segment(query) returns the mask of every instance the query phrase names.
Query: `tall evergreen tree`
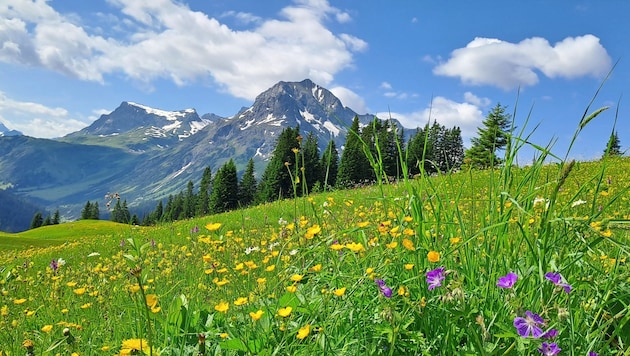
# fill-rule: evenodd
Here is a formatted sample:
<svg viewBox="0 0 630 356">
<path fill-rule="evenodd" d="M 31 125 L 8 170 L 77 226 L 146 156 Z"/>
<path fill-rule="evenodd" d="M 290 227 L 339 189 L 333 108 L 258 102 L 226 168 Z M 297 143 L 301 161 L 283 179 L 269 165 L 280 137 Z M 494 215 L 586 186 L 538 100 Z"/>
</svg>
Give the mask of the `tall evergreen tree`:
<svg viewBox="0 0 630 356">
<path fill-rule="evenodd" d="M 149 219 L 149 223 L 153 224 L 162 221 L 164 210 L 163 204 L 162 200 L 159 200 L 154 210 L 150 215 Z"/>
<path fill-rule="evenodd" d="M 209 200 L 211 188 L 212 178 L 212 174 L 211 169 L 208 165 L 204 170 L 197 195 L 196 216 L 206 216 L 209 212 Z"/>
<path fill-rule="evenodd" d="M 171 193 L 168 197 L 166 205 L 164 206 L 163 213 L 161 217 L 162 218 L 157 221 L 161 221 L 170 222 L 176 220 L 176 216 L 173 216 L 174 206 L 175 202 L 174 201 L 174 197 Z"/>
<path fill-rule="evenodd" d="M 43 217 L 41 212 L 36 212 L 32 219 L 30 226 L 30 229 L 34 229 L 42 226 L 43 222 Z"/>
<path fill-rule="evenodd" d="M 293 128 L 288 127 L 284 129 L 279 136 L 272 157 L 265 170 L 259 183 L 258 200 L 261 202 L 266 202 L 273 201 L 280 198 L 287 198 L 293 196 L 293 184 L 292 175 L 295 179 L 296 156 L 295 149 L 300 149 L 301 144 L 298 139 L 299 135 L 299 127 Z"/>
<path fill-rule="evenodd" d="M 216 174 L 213 183 L 213 189 L 210 198 L 210 213 L 220 213 L 238 208 L 238 180 L 236 167 L 234 161 L 231 159 L 219 169 Z"/>
<path fill-rule="evenodd" d="M 323 184 L 324 188 L 329 187 L 334 187 L 336 183 L 339 165 L 339 154 L 336 147 L 334 140 L 330 140 L 324 152 L 323 151 L 321 162 L 320 161 L 321 176 L 320 180 Z"/>
<path fill-rule="evenodd" d="M 451 171 L 458 170 L 462 165 L 464 158 L 464 151 L 463 140 L 461 134 L 461 130 L 458 126 L 444 131 L 443 142 L 442 146 L 444 147 L 444 158 L 443 163 L 440 169 L 443 171 Z"/>
<path fill-rule="evenodd" d="M 320 165 L 320 157 L 317 137 L 310 131 L 303 145 L 303 148 L 301 154 L 300 170 L 304 173 L 301 176 L 301 184 L 305 192 L 311 192 L 315 184 L 320 181 L 321 170 Z"/>
<path fill-rule="evenodd" d="M 88 216 L 89 216 L 88 219 L 99 220 L 100 218 L 99 203 L 96 201 L 91 205 L 90 210 Z"/>
<path fill-rule="evenodd" d="M 356 115 L 346 137 L 346 142 L 341 157 L 337 178 L 337 185 L 342 188 L 346 188 L 363 182 L 368 176 L 369 178 L 368 171 L 370 170 L 368 161 L 363 150 L 363 145 L 361 137 L 362 133 L 359 126 L 359 119 Z"/>
<path fill-rule="evenodd" d="M 89 201 L 87 201 L 83 208 L 81 212 L 81 218 L 82 220 L 91 219 L 92 203 Z"/>
<path fill-rule="evenodd" d="M 53 215 L 52 222 L 52 224 L 59 224 L 60 222 L 60 214 L 59 210 L 56 210 Z"/>
<path fill-rule="evenodd" d="M 42 226 L 45 226 L 52 225 L 52 220 L 50 215 L 47 215 L 43 222 L 42 221 Z"/>
<path fill-rule="evenodd" d="M 247 165 L 239 184 L 238 190 L 239 194 L 239 202 L 240 206 L 245 207 L 249 206 L 254 202 L 255 196 L 257 189 L 257 184 L 255 176 L 254 166 L 254 162 L 252 158 L 250 158 Z"/>
<path fill-rule="evenodd" d="M 196 196 L 194 192 L 194 183 L 190 179 L 187 184 L 186 192 L 184 196 L 183 213 L 183 218 L 185 219 L 194 217 L 196 210 Z"/>
<path fill-rule="evenodd" d="M 620 156 L 622 155 L 619 137 L 618 136 L 617 131 L 613 131 L 611 134 L 606 146 L 606 148 L 604 151 L 604 157 L 609 157 Z"/>
<path fill-rule="evenodd" d="M 466 157 L 472 166 L 479 168 L 486 168 L 494 166 L 501 163 L 501 159 L 496 155 L 496 151 L 505 148 L 508 142 L 508 137 L 510 126 L 511 115 L 506 112 L 506 107 L 497 104 L 488 114 L 486 118 L 482 123 L 483 127 L 478 128 L 478 137 L 471 139 L 471 147 L 466 152 Z"/>
</svg>

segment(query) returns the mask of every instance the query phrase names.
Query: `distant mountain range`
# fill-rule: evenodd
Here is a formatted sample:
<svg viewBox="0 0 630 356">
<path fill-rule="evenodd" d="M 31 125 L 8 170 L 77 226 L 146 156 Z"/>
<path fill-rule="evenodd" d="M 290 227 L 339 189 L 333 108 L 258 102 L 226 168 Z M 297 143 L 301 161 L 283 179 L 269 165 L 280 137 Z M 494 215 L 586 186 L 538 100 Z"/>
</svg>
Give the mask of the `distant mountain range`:
<svg viewBox="0 0 630 356">
<path fill-rule="evenodd" d="M 15 130 L 11 130 L 9 129 L 4 125 L 0 122 L 0 137 L 5 136 L 16 136 L 23 135 L 22 132 Z"/>
<path fill-rule="evenodd" d="M 99 201 L 109 192 L 118 192 L 133 207 L 152 209 L 157 201 L 184 189 L 190 179 L 197 185 L 205 168 L 209 165 L 214 172 L 229 159 L 234 159 L 238 170 L 242 171 L 250 158 L 254 158 L 257 175 L 261 175 L 275 146 L 278 135 L 284 128 L 299 126 L 303 136 L 310 132 L 316 135 L 321 149 L 334 139 L 338 149 L 342 147 L 354 116 L 358 116 L 364 125 L 374 119 L 373 115 L 359 115 L 343 105 L 331 92 L 307 79 L 300 82 L 280 82 L 258 96 L 252 106 L 242 109 L 232 117 L 223 117 L 213 114 L 199 115 L 195 110 L 165 111 L 130 102 L 124 102 L 112 112 L 102 116 L 86 128 L 55 140 L 34 138 L 20 135 L 0 137 L 0 187 L 11 187 L 13 193 L 27 198 L 51 210 L 59 209 L 63 217 L 76 218 L 86 201 Z"/>
</svg>

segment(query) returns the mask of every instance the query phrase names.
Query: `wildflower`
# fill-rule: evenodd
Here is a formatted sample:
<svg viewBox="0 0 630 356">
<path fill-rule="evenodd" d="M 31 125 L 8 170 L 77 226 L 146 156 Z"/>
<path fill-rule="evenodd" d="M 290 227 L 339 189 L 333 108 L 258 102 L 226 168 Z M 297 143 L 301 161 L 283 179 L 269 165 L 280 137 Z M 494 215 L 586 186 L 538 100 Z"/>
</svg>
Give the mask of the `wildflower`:
<svg viewBox="0 0 630 356">
<path fill-rule="evenodd" d="M 14 299 L 13 302 L 14 304 L 19 305 L 24 303 L 28 300 L 24 298 L 19 298 L 21 299 Z"/>
<path fill-rule="evenodd" d="M 199 228 L 198 226 L 194 226 L 190 231 L 191 234 L 194 234 L 199 232 Z"/>
<path fill-rule="evenodd" d="M 557 355 L 561 350 L 556 343 L 551 343 L 543 342 L 538 350 L 542 355 L 546 356 L 550 356 Z"/>
<path fill-rule="evenodd" d="M 51 260 L 49 267 L 50 265 L 50 268 L 54 271 L 52 272 L 56 272 L 59 267 L 58 261 L 56 259 L 52 259 L 52 262 Z"/>
<path fill-rule="evenodd" d="M 73 293 L 77 295 L 82 295 L 86 292 L 86 288 L 82 287 L 84 288 L 78 288 L 73 290 Z"/>
<path fill-rule="evenodd" d="M 589 351 L 588 356 L 599 356 L 599 354 L 592 351 Z"/>
<path fill-rule="evenodd" d="M 259 310 L 255 312 L 250 312 L 249 314 L 253 321 L 256 321 L 260 319 L 264 313 L 264 311 L 260 310 Z"/>
<path fill-rule="evenodd" d="M 44 326 L 41 329 L 41 331 L 45 333 L 48 333 L 53 329 L 53 325 L 49 324 Z"/>
<path fill-rule="evenodd" d="M 149 347 L 148 343 L 146 339 L 129 339 L 123 341 L 121 347 L 120 354 L 138 354 L 139 351 L 147 352 Z"/>
<path fill-rule="evenodd" d="M 434 263 L 439 262 L 440 258 L 440 253 L 435 251 L 429 251 L 427 255 L 428 261 L 432 263 Z"/>
<path fill-rule="evenodd" d="M 317 264 L 313 266 L 309 269 L 313 272 L 320 272 L 322 268 L 322 265 L 321 264 Z"/>
<path fill-rule="evenodd" d="M 528 309 L 525 313 L 525 317 L 515 317 L 513 324 L 517 330 L 518 334 L 522 337 L 527 337 L 531 335 L 534 338 L 539 338 L 543 335 L 543 331 L 539 326 L 544 324 L 544 320 L 537 314 L 531 312 Z"/>
<path fill-rule="evenodd" d="M 559 333 L 560 332 L 556 329 L 550 329 L 544 333 L 541 337 L 545 339 L 554 339 Z"/>
<path fill-rule="evenodd" d="M 345 247 L 353 252 L 358 252 L 363 251 L 365 250 L 364 246 L 360 243 L 347 243 L 345 246 Z"/>
<path fill-rule="evenodd" d="M 450 243 L 454 245 L 455 244 L 459 243 L 461 240 L 461 238 L 459 237 L 452 237 L 448 240 L 450 240 Z"/>
<path fill-rule="evenodd" d="M 386 283 L 381 279 L 376 279 L 375 282 L 377 285 L 381 293 L 387 298 L 391 298 L 392 294 L 392 292 L 391 288 L 387 287 Z"/>
<path fill-rule="evenodd" d="M 225 339 L 229 337 L 229 334 L 224 332 L 222 333 L 220 333 L 219 336 L 220 337 L 223 339 Z"/>
<path fill-rule="evenodd" d="M 205 224 L 206 229 L 212 232 L 213 231 L 217 231 L 223 225 L 220 223 L 210 223 L 206 225 Z"/>
<path fill-rule="evenodd" d="M 439 267 L 435 269 L 427 272 L 426 275 L 426 281 L 428 285 L 429 285 L 428 290 L 432 290 L 437 287 L 438 287 L 442 286 L 441 281 L 445 279 L 444 270 L 446 269 L 443 267 Z"/>
<path fill-rule="evenodd" d="M 563 288 L 564 290 L 567 294 L 571 292 L 572 288 L 572 286 L 564 281 L 564 279 L 560 273 L 554 272 L 549 272 L 545 274 L 545 278 L 552 282 L 557 286 Z"/>
<path fill-rule="evenodd" d="M 297 339 L 301 340 L 305 338 L 309 335 L 310 331 L 310 324 L 308 324 L 303 327 L 299 329 L 297 335 L 296 334 Z"/>
<path fill-rule="evenodd" d="M 496 285 L 501 288 L 503 288 L 507 289 L 512 288 L 518 279 L 518 277 L 515 273 L 511 272 L 506 275 L 498 278 L 498 281 Z"/>
<path fill-rule="evenodd" d="M 234 305 L 239 306 L 246 304 L 248 302 L 248 298 L 244 297 L 239 297 L 234 301 Z"/>
<path fill-rule="evenodd" d="M 297 289 L 297 287 L 294 283 L 294 285 L 288 286 L 286 288 L 287 291 L 291 293 L 295 293 Z"/>
<path fill-rule="evenodd" d="M 321 232 L 321 230 L 320 226 L 316 224 L 308 228 L 306 233 L 305 236 L 306 239 L 311 239 L 316 235 Z"/>
<path fill-rule="evenodd" d="M 278 309 L 278 315 L 282 317 L 287 317 L 291 314 L 292 310 L 292 307 L 290 306 L 289 306 L 282 308 Z"/>
<path fill-rule="evenodd" d="M 333 292 L 335 296 L 340 297 L 344 295 L 346 291 L 346 287 L 342 287 L 342 288 L 335 289 L 335 291 Z"/>
<path fill-rule="evenodd" d="M 290 279 L 291 281 L 296 282 L 296 283 L 301 281 L 303 279 L 304 275 L 296 274 L 295 274 L 290 277 Z"/>
<path fill-rule="evenodd" d="M 220 302 L 220 303 L 214 306 L 214 309 L 219 312 L 224 313 L 225 313 L 228 311 L 229 307 L 229 303 L 225 302 Z"/>
<path fill-rule="evenodd" d="M 146 297 L 146 302 L 147 306 L 151 307 L 155 307 L 156 306 L 158 302 L 158 298 L 157 295 L 153 294 L 147 294 Z"/>
<path fill-rule="evenodd" d="M 574 201 L 571 205 L 571 207 L 574 207 L 587 203 L 585 200 L 578 200 Z"/>
<path fill-rule="evenodd" d="M 409 270 L 413 269 L 414 265 L 415 264 L 409 263 L 407 264 L 405 264 L 404 267 L 405 270 Z"/>
<path fill-rule="evenodd" d="M 414 245 L 412 241 L 408 239 L 403 239 L 402 243 L 403 247 L 407 249 L 407 250 L 414 251 L 415 249 Z"/>
</svg>

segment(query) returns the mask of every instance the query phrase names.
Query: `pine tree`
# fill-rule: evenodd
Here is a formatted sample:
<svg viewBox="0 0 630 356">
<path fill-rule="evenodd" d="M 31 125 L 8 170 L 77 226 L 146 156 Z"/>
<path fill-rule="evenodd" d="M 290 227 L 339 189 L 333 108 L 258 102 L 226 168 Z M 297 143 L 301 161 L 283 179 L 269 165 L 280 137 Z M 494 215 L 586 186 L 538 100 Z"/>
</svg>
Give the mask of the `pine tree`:
<svg viewBox="0 0 630 356">
<path fill-rule="evenodd" d="M 42 225 L 43 226 L 53 225 L 52 224 L 52 220 L 50 215 L 47 215 L 45 219 L 43 220 Z"/>
<path fill-rule="evenodd" d="M 363 182 L 369 176 L 370 166 L 363 150 L 362 133 L 359 126 L 359 119 L 356 115 L 346 137 L 346 142 L 341 157 L 337 178 L 337 185 L 341 188 L 347 188 Z"/>
<path fill-rule="evenodd" d="M 81 219 L 83 220 L 90 219 L 91 213 L 92 205 L 90 201 L 87 201 L 84 207 L 81 212 Z"/>
<path fill-rule="evenodd" d="M 59 210 L 56 210 L 53 215 L 52 222 L 52 224 L 56 224 L 55 225 L 60 223 L 60 214 Z"/>
<path fill-rule="evenodd" d="M 196 216 L 206 216 L 209 212 L 209 200 L 211 188 L 212 178 L 211 168 L 208 165 L 204 170 L 200 184 L 199 191 L 197 195 Z"/>
<path fill-rule="evenodd" d="M 36 212 L 32 219 L 30 226 L 30 229 L 34 229 L 42 226 L 43 222 L 43 217 L 41 212 Z"/>
<path fill-rule="evenodd" d="M 100 218 L 99 206 L 98 202 L 95 202 L 91 205 L 90 210 L 88 216 L 89 216 L 88 219 L 99 220 Z"/>
<path fill-rule="evenodd" d="M 617 131 L 613 131 L 611 134 L 606 146 L 606 148 L 604 151 L 604 157 L 611 157 L 620 156 L 622 155 L 619 137 L 618 136 Z"/>
<path fill-rule="evenodd" d="M 302 162 L 300 162 L 300 169 L 302 173 L 301 182 L 304 189 L 303 192 L 307 193 L 312 191 L 315 184 L 320 182 L 321 171 L 319 150 L 317 138 L 312 132 L 309 132 L 306 139 L 301 152 L 301 156 Z"/>
<path fill-rule="evenodd" d="M 254 202 L 255 196 L 257 189 L 257 184 L 255 176 L 254 166 L 254 162 L 251 157 L 247 165 L 239 184 L 238 190 L 239 194 L 239 206 L 246 207 L 250 205 Z"/>
<path fill-rule="evenodd" d="M 323 182 L 324 188 L 333 187 L 336 185 L 337 175 L 338 174 L 339 156 L 334 140 L 330 140 L 325 150 L 322 155 L 322 158 L 320 163 L 321 175 L 320 181 Z"/>
<path fill-rule="evenodd" d="M 119 223 L 123 222 L 124 216 L 122 209 L 122 205 L 121 204 L 120 199 L 117 199 L 113 209 L 110 216 L 110 220 L 114 222 L 119 222 Z"/>
<path fill-rule="evenodd" d="M 501 163 L 501 159 L 496 155 L 496 151 L 502 149 L 507 146 L 510 126 L 511 115 L 505 112 L 506 107 L 497 104 L 488 114 L 486 118 L 482 123 L 483 127 L 478 128 L 478 137 L 471 139 L 471 147 L 466 152 L 466 157 L 472 166 L 478 168 L 486 168 L 495 166 Z"/>
<path fill-rule="evenodd" d="M 213 183 L 213 190 L 210 196 L 210 202 L 209 207 L 211 213 L 220 213 L 232 210 L 238 207 L 238 180 L 236 168 L 234 161 L 231 159 L 219 169 L 216 174 Z"/>
<path fill-rule="evenodd" d="M 258 201 L 263 202 L 269 202 L 279 199 L 291 197 L 293 194 L 293 181 L 295 174 L 296 156 L 295 149 L 300 149 L 299 134 L 299 127 L 295 128 L 285 128 L 279 136 L 272 157 L 263 174 L 259 184 Z"/>
<path fill-rule="evenodd" d="M 148 222 L 150 224 L 154 224 L 159 222 L 162 221 L 164 210 L 163 204 L 162 200 L 159 200 L 153 212 L 149 215 Z"/>
<path fill-rule="evenodd" d="M 196 196 L 194 193 L 194 184 L 190 179 L 187 184 L 186 192 L 184 196 L 183 212 L 183 216 L 185 219 L 194 217 L 196 210 Z"/>
<path fill-rule="evenodd" d="M 444 164 L 441 168 L 442 171 L 454 171 L 460 168 L 464 159 L 464 151 L 463 140 L 461 134 L 461 130 L 458 126 L 445 130 L 443 138 L 444 156 Z"/>
</svg>

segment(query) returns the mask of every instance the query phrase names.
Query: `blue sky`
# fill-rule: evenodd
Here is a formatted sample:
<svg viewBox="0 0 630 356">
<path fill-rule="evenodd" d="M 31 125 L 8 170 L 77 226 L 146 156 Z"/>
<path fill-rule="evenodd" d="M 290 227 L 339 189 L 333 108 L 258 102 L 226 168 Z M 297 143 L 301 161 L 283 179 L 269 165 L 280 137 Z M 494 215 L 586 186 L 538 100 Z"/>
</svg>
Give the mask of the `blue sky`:
<svg viewBox="0 0 630 356">
<path fill-rule="evenodd" d="M 577 140 L 570 156 L 579 159 L 599 158 L 618 114 L 617 129 L 624 150 L 630 141 L 630 104 L 623 94 L 630 81 L 630 26 L 627 21 L 630 2 L 623 0 L 600 1 L 536 0 L 515 2 L 479 1 L 398 1 L 394 2 L 302 0 L 241 1 L 215 0 L 85 0 L 4 0 L 0 6 L 0 123 L 34 137 L 58 137 L 83 128 L 124 101 L 131 101 L 165 110 L 195 109 L 201 114 L 234 115 L 242 106 L 250 106 L 258 94 L 280 81 L 298 81 L 308 78 L 332 91 L 355 112 L 397 117 L 408 129 L 422 126 L 431 118 L 448 127 L 461 126 L 466 143 L 492 107 L 501 102 L 511 114 L 516 109 L 516 123 L 528 133 L 537 125 L 531 140 L 543 146 L 556 139 L 553 151 L 562 157 L 588 104 L 614 64 L 618 63 L 590 109 L 611 106 L 587 127 Z"/>
</svg>

